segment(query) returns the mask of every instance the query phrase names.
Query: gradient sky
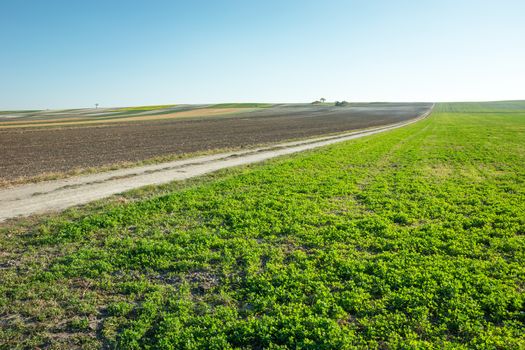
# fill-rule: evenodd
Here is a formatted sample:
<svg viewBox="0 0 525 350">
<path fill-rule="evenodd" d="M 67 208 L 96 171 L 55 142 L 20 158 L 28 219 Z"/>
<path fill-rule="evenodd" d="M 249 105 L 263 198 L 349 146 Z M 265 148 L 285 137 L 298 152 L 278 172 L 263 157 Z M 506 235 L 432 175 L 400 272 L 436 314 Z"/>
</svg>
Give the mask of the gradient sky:
<svg viewBox="0 0 525 350">
<path fill-rule="evenodd" d="M 305 102 L 324 97 L 330 100 L 367 101 L 437 101 L 525 99 L 525 0 L 360 0 L 354 1 L 264 0 L 194 0 L 190 1 L 136 0 L 0 0 L 0 110 L 15 109 L 90 107 L 97 103 L 102 107 L 115 106 L 178 103 L 251 102 Z"/>
</svg>

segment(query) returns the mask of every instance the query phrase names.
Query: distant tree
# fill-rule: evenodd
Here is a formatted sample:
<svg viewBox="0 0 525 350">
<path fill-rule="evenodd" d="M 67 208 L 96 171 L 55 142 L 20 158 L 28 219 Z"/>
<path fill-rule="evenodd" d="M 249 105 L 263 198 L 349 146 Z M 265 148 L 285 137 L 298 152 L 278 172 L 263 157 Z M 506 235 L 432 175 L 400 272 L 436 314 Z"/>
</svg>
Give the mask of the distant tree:
<svg viewBox="0 0 525 350">
<path fill-rule="evenodd" d="M 320 100 L 323 104 L 326 100 L 325 98 L 320 98 Z"/>
<path fill-rule="evenodd" d="M 336 101 L 335 104 L 335 106 L 344 106 L 348 105 L 348 102 L 346 101 Z"/>
<path fill-rule="evenodd" d="M 97 102 L 95 105 L 96 109 L 98 109 L 99 104 Z"/>
</svg>

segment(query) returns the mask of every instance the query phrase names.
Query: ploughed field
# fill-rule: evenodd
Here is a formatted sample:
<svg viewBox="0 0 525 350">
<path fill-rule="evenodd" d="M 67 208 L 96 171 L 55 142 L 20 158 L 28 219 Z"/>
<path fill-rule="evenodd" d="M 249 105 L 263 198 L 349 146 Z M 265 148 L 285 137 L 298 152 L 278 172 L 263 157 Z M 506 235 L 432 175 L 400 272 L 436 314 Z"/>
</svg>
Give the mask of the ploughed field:
<svg viewBox="0 0 525 350">
<path fill-rule="evenodd" d="M 304 104 L 271 105 L 263 104 L 234 104 L 182 106 L 157 106 L 111 109 L 96 109 L 53 111 L 0 112 L 0 180 L 8 181 L 19 178 L 33 177 L 48 173 L 67 172 L 88 168 L 107 166 L 125 162 L 138 162 L 154 158 L 220 149 L 237 148 L 298 138 L 302 138 L 394 123 L 417 117 L 427 111 L 431 105 L 427 103 L 370 103 L 337 107 L 331 104 L 316 105 Z"/>
</svg>

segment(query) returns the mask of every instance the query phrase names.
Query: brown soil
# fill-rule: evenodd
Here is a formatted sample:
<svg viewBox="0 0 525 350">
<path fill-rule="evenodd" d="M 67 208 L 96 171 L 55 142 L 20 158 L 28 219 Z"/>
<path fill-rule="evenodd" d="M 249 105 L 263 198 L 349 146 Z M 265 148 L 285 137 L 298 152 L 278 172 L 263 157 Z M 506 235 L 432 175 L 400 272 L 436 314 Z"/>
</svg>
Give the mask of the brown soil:
<svg viewBox="0 0 525 350">
<path fill-rule="evenodd" d="M 106 125 L 58 128 L 24 128 L 0 130 L 0 180 L 7 181 L 22 177 L 31 177 L 52 172 L 68 172 L 74 169 L 106 166 L 122 162 L 137 162 L 156 157 L 162 156 L 236 147 L 240 147 L 346 131 L 393 123 L 413 118 L 427 111 L 431 104 L 388 104 L 376 105 L 372 104 L 363 107 L 347 108 L 296 105 L 271 108 L 265 110 L 212 118 L 178 119 L 132 122 Z"/>
</svg>

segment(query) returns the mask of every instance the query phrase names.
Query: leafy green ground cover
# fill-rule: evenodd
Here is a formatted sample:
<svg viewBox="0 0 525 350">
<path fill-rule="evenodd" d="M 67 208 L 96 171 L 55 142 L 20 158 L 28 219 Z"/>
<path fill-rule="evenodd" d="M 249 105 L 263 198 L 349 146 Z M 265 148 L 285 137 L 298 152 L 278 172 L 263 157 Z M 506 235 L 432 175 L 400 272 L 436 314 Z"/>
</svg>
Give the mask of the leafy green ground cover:
<svg viewBox="0 0 525 350">
<path fill-rule="evenodd" d="M 44 221 L 35 227 L 28 225 L 5 227 L 0 235 L 0 348 L 48 347 L 55 348 L 198 349 L 254 348 L 285 349 L 419 348 L 490 349 L 525 349 L 525 104 L 520 113 L 465 113 L 456 105 L 439 105 L 430 118 L 397 130 L 250 167 L 225 171 L 207 178 L 140 192 L 144 199 L 135 201 L 125 197 L 96 209 L 73 211 Z"/>
</svg>

